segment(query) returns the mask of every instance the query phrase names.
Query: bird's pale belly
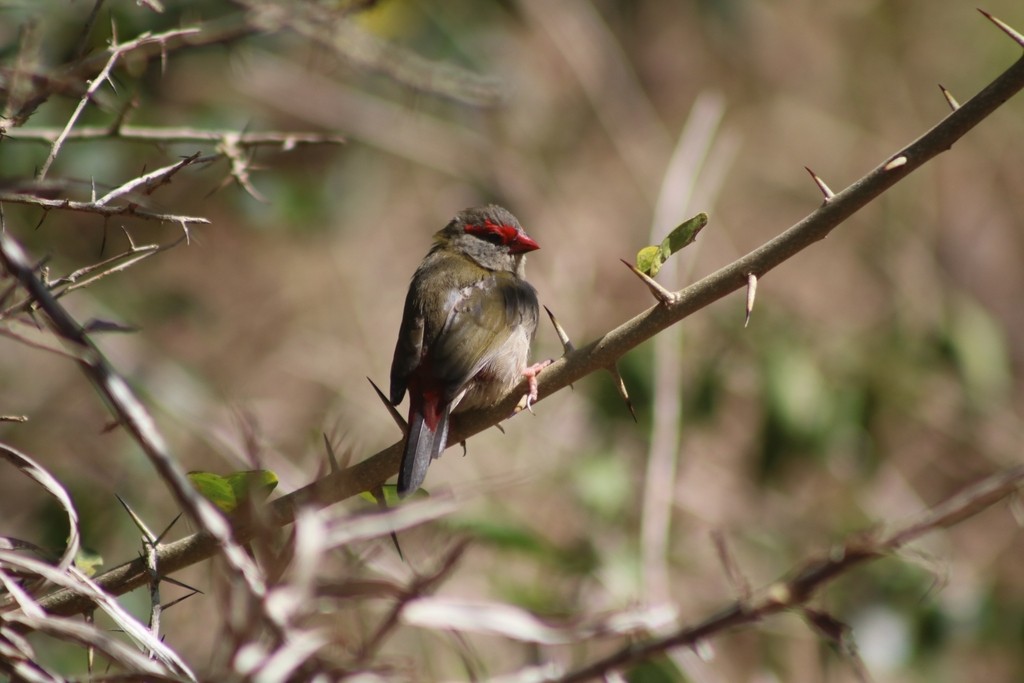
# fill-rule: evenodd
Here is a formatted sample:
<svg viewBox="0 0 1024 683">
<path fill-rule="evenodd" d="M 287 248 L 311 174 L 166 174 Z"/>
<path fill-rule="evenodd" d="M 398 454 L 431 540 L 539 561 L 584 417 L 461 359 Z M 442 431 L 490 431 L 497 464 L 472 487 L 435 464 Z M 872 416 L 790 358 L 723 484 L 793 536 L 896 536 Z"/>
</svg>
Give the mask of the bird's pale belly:
<svg viewBox="0 0 1024 683">
<path fill-rule="evenodd" d="M 485 364 L 468 384 L 464 394 L 455 406 L 457 412 L 479 408 L 486 408 L 495 404 L 522 379 L 522 372 L 527 364 L 531 339 L 526 329 L 521 327 L 515 329 L 506 341 L 497 351 L 489 362 Z"/>
</svg>

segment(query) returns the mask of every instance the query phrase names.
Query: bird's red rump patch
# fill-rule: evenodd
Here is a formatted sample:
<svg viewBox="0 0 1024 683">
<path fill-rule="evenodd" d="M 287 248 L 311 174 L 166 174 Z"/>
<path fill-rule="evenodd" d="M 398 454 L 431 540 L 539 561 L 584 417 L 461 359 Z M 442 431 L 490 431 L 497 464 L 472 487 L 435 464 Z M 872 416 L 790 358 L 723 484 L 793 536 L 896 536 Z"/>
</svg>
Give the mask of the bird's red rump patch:
<svg viewBox="0 0 1024 683">
<path fill-rule="evenodd" d="M 436 386 L 431 386 L 434 382 L 423 382 L 418 374 L 412 377 L 409 382 L 410 400 L 416 400 L 422 402 L 420 408 L 425 424 L 430 431 L 436 432 L 444 409 L 441 392 Z"/>
<path fill-rule="evenodd" d="M 436 432 L 442 416 L 442 412 L 443 408 L 440 393 L 435 391 L 429 391 L 424 393 L 423 415 L 425 424 L 432 432 Z"/>
<path fill-rule="evenodd" d="M 482 224 L 468 224 L 465 228 L 466 233 L 477 235 L 482 237 L 497 236 L 503 245 L 508 246 L 513 253 L 531 251 L 539 248 L 538 244 L 521 230 L 514 226 L 496 223 L 489 218 L 485 218 Z"/>
</svg>

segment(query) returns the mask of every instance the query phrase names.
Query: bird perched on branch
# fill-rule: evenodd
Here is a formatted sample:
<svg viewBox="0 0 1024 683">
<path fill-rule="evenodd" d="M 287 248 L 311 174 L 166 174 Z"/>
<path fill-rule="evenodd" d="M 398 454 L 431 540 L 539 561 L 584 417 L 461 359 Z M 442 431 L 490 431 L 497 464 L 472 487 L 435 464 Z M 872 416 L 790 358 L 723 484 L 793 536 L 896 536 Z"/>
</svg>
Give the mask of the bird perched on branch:
<svg viewBox="0 0 1024 683">
<path fill-rule="evenodd" d="M 420 488 L 429 465 L 446 447 L 451 411 L 492 406 L 524 377 L 528 379 L 527 407 L 537 399 L 537 375 L 550 361 L 527 366 L 529 351 L 538 323 L 538 301 L 535 289 L 524 279 L 525 254 L 539 248 L 509 211 L 495 204 L 462 210 L 435 236 L 433 245 L 411 279 L 391 370 L 390 401 L 398 406 L 407 390 L 410 396 L 408 428 L 398 481 L 398 494 L 402 497 Z"/>
</svg>

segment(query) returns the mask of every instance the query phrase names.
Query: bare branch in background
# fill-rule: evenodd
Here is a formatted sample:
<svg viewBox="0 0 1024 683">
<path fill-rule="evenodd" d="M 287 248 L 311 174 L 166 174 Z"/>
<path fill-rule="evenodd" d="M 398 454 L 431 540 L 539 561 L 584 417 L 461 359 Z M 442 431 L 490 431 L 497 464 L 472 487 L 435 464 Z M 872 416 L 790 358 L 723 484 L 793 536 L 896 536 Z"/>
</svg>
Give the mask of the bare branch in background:
<svg viewBox="0 0 1024 683">
<path fill-rule="evenodd" d="M 171 38 L 190 35 L 199 32 L 197 27 L 174 30 L 155 35 L 144 34 L 126 43 L 112 45 L 109 50 L 110 54 L 108 61 L 100 72 L 89 83 L 88 87 L 64 128 L 53 142 L 49 153 L 37 175 L 38 180 L 44 179 L 61 148 L 66 137 L 100 86 L 109 79 L 113 68 L 124 55 L 142 46 L 154 44 L 163 46 Z"/>
<path fill-rule="evenodd" d="M 0 204 L 7 203 L 35 206 L 47 210 L 55 210 L 79 212 L 98 215 L 106 217 L 121 216 L 129 216 L 138 218 L 178 224 L 186 228 L 190 225 L 199 224 L 210 224 L 209 220 L 203 217 L 168 213 L 163 213 L 141 208 L 134 203 L 120 204 L 109 206 L 98 205 L 93 201 L 79 201 L 67 199 L 48 199 L 28 194 L 0 193 Z"/>
<path fill-rule="evenodd" d="M 781 579 L 757 591 L 752 598 L 738 600 L 702 622 L 682 628 L 666 636 L 630 645 L 615 653 L 555 679 L 561 683 L 570 683 L 599 679 L 606 673 L 626 667 L 676 647 L 692 647 L 709 637 L 740 626 L 758 622 L 769 616 L 805 605 L 825 585 L 854 568 L 869 562 L 889 556 L 927 533 L 948 527 L 975 515 L 1018 491 L 1024 481 L 1024 466 L 1018 466 L 995 474 L 965 489 L 943 502 L 923 512 L 914 520 L 879 538 L 862 535 L 852 536 L 839 546 L 800 564 Z"/>
</svg>

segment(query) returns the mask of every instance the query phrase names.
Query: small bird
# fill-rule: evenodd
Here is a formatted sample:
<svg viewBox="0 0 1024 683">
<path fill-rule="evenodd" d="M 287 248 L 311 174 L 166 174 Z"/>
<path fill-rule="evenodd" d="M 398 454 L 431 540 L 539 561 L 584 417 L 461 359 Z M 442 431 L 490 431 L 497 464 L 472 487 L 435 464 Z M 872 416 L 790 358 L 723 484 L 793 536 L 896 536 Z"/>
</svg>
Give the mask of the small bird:
<svg viewBox="0 0 1024 683">
<path fill-rule="evenodd" d="M 410 397 L 408 427 L 397 487 L 400 498 L 420 488 L 431 460 L 438 458 L 446 446 L 451 411 L 492 406 L 524 377 L 528 379 L 527 408 L 537 399 L 537 375 L 550 361 L 527 366 L 530 347 L 537 328 L 539 311 L 536 291 L 524 278 L 525 253 L 540 248 L 509 211 L 495 204 L 462 210 L 435 236 L 433 245 L 411 279 L 391 370 L 390 401 L 398 406 L 407 391 Z"/>
</svg>

